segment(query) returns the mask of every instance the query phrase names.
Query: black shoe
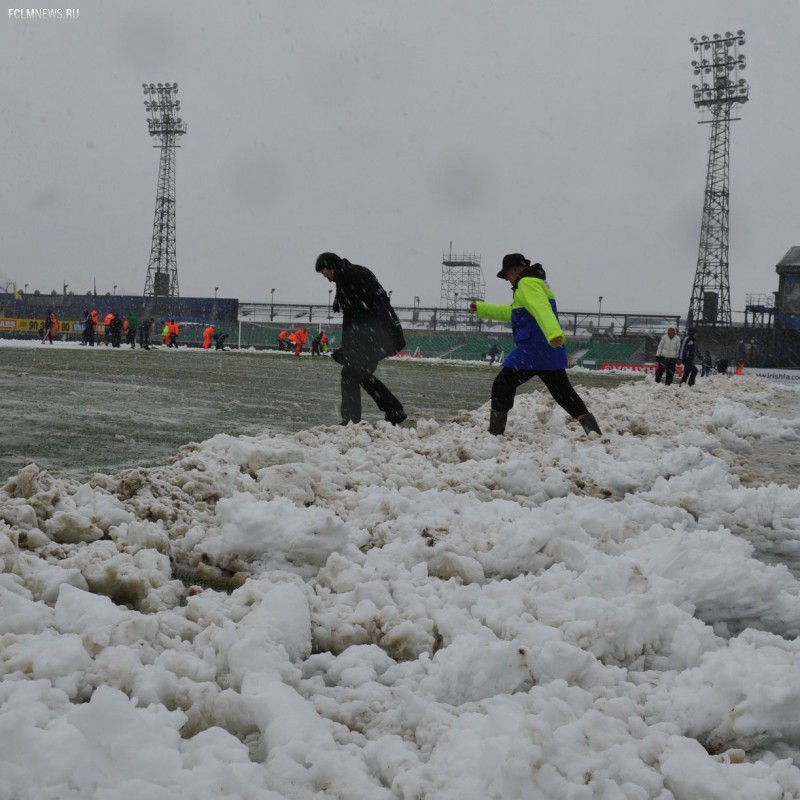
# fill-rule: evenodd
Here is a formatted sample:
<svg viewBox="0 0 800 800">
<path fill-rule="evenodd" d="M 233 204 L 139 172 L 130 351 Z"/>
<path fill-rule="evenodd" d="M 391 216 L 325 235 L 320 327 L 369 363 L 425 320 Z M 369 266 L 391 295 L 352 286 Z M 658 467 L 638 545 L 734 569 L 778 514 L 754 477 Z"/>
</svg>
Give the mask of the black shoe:
<svg viewBox="0 0 800 800">
<path fill-rule="evenodd" d="M 602 433 L 596 420 L 591 413 L 586 413 L 577 418 L 587 435 L 593 432 L 602 435 Z"/>
<path fill-rule="evenodd" d="M 393 425 L 399 425 L 407 419 L 407 415 L 404 410 L 401 410 L 396 412 L 390 412 L 385 415 L 385 420 Z"/>
<path fill-rule="evenodd" d="M 507 412 L 491 410 L 490 413 L 490 419 L 488 432 L 493 435 L 502 435 L 505 431 L 507 419 Z"/>
</svg>

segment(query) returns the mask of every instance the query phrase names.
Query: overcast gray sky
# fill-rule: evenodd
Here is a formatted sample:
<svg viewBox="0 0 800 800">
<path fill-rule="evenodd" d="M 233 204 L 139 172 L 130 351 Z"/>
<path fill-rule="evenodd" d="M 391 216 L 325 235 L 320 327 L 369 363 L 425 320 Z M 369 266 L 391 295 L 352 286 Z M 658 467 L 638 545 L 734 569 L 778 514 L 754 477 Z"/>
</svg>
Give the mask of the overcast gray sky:
<svg viewBox="0 0 800 800">
<path fill-rule="evenodd" d="M 3 148 L 0 152 L 0 278 L 34 289 L 88 291 L 142 293 L 148 264 L 159 156 L 148 135 L 142 82 L 178 82 L 182 117 L 190 126 L 177 154 L 177 261 L 181 296 L 237 297 L 246 302 L 284 302 L 327 302 L 328 284 L 312 271 L 316 254 L 329 249 L 373 269 L 398 305 L 439 303 L 442 253 L 480 253 L 490 301 L 505 301 L 509 291 L 493 277 L 504 252 L 519 251 L 543 263 L 562 310 L 595 310 L 602 294 L 603 310 L 686 314 L 696 266 L 710 129 L 692 104 L 691 36 L 744 29 L 750 99 L 731 128 L 730 279 L 734 320 L 749 295 L 777 290 L 776 262 L 800 239 L 800 203 L 797 199 L 800 123 L 797 0 L 276 0 L 73 2 L 78 19 L 21 20 L 9 16 L 0 22 Z"/>
</svg>

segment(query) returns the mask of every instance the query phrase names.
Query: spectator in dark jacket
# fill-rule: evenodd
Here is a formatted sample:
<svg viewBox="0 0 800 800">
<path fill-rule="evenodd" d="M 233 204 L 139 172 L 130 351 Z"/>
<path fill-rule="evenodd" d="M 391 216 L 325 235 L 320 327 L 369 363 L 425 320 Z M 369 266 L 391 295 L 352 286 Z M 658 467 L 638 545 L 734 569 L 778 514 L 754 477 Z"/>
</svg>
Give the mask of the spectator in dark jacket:
<svg viewBox="0 0 800 800">
<path fill-rule="evenodd" d="M 139 342 L 141 349 L 150 350 L 150 338 L 152 327 L 154 322 L 153 318 L 144 319 L 139 329 Z"/>
<path fill-rule="evenodd" d="M 315 270 L 337 286 L 331 310 L 343 313 L 342 344 L 331 356 L 342 366 L 341 381 L 341 410 L 342 424 L 361 422 L 361 387 L 372 398 L 387 420 L 396 425 L 405 420 L 407 416 L 401 403 L 373 373 L 382 359 L 397 353 L 405 346 L 402 328 L 387 294 L 373 273 L 365 267 L 353 264 L 333 253 L 327 252 L 317 256 Z"/>
<path fill-rule="evenodd" d="M 695 361 L 698 352 L 696 338 L 698 332 L 696 327 L 690 327 L 682 339 L 679 352 L 679 359 L 683 367 L 683 371 L 680 384 L 688 383 L 690 387 L 694 385 L 698 370 L 695 365 Z"/>
<path fill-rule="evenodd" d="M 93 316 L 89 310 L 84 310 L 83 327 L 81 342 L 82 345 L 94 346 L 95 338 L 95 324 Z"/>
<path fill-rule="evenodd" d="M 108 324 L 109 334 L 109 340 L 112 347 L 119 348 L 121 344 L 123 328 L 123 321 L 115 312 L 111 312 L 111 318 Z"/>
<path fill-rule="evenodd" d="M 713 359 L 712 355 L 709 350 L 705 350 L 703 355 L 701 365 L 701 370 L 700 377 L 706 377 L 710 376 L 712 371 L 713 365 Z"/>
</svg>

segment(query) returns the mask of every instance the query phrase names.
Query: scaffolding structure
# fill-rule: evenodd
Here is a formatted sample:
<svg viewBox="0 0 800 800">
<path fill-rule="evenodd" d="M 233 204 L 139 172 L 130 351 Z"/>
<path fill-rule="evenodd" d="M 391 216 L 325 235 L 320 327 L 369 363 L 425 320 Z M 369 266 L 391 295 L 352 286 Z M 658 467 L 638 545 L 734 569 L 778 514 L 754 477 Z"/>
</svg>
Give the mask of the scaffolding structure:
<svg viewBox="0 0 800 800">
<path fill-rule="evenodd" d="M 738 75 L 745 67 L 745 59 L 738 48 L 745 43 L 744 32 L 740 30 L 735 34 L 703 36 L 699 39 L 691 38 L 695 52 L 700 54 L 699 60 L 692 61 L 694 75 L 699 77 L 700 83 L 693 85 L 694 103 L 697 109 L 710 113 L 710 120 L 704 119 L 702 123 L 711 124 L 711 131 L 701 231 L 696 271 L 687 318 L 689 324 L 704 324 L 731 327 L 729 272 L 729 181 L 730 125 L 733 109 L 749 100 L 749 85 Z"/>
<path fill-rule="evenodd" d="M 453 255 L 452 248 L 449 254 L 443 254 L 442 261 L 441 287 L 440 304 L 441 308 L 455 312 L 462 311 L 471 300 L 482 300 L 485 296 L 485 280 L 482 272 L 480 255 L 474 254 L 467 254 Z"/>
<path fill-rule="evenodd" d="M 144 297 L 162 297 L 179 298 L 179 294 L 176 253 L 175 198 L 175 151 L 178 146 L 178 138 L 187 132 L 187 125 L 176 115 L 180 108 L 180 101 L 175 98 L 178 91 L 178 83 L 142 84 L 146 98 L 145 107 L 148 113 L 149 134 L 159 141 L 153 146 L 161 149 L 151 249 L 144 290 Z"/>
<path fill-rule="evenodd" d="M 776 313 L 776 297 L 775 293 L 759 295 L 746 294 L 745 317 L 742 332 L 742 340 L 741 355 L 748 365 L 762 367 L 769 366 L 770 358 L 774 356 L 774 324 Z"/>
</svg>

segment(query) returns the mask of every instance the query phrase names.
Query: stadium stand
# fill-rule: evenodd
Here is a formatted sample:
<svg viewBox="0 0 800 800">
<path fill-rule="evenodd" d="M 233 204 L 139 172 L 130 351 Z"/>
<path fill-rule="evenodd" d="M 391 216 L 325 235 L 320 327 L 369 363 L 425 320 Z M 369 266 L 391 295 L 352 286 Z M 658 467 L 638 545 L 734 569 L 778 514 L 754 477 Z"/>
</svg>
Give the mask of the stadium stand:
<svg viewBox="0 0 800 800">
<path fill-rule="evenodd" d="M 603 363 L 627 363 L 639 360 L 638 352 L 643 349 L 641 343 L 607 342 L 599 342 L 590 345 L 581 355 L 575 357 L 575 363 L 580 366 L 600 368 Z M 585 343 L 580 347 L 585 348 Z"/>
</svg>

